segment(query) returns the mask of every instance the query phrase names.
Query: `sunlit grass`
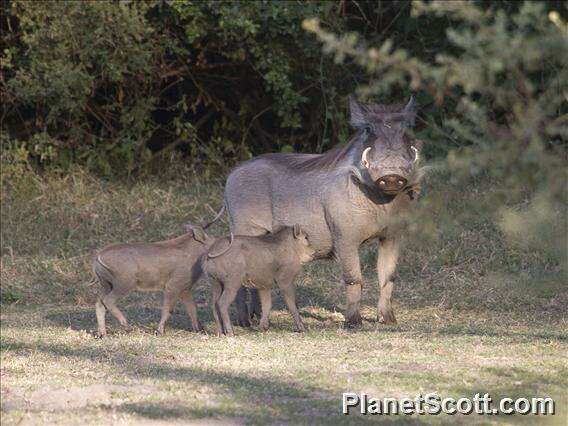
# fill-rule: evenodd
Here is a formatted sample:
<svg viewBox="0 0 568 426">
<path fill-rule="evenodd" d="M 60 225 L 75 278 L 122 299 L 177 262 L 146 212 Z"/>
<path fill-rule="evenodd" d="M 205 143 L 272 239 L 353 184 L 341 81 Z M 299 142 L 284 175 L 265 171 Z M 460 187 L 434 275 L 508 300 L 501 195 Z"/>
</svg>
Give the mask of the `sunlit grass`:
<svg viewBox="0 0 568 426">
<path fill-rule="evenodd" d="M 293 323 L 276 292 L 270 332 L 236 328 L 236 338 L 216 338 L 208 301 L 208 289 L 202 285 L 196 290 L 199 313 L 209 334 L 193 334 L 181 305 L 176 308 L 164 337 L 151 334 L 159 318 L 159 295 L 135 294 L 120 303 L 134 327 L 125 331 L 109 316 L 109 338 L 97 341 L 91 334 L 95 327 L 94 302 L 98 287 L 90 275 L 90 257 L 94 250 L 111 242 L 158 240 L 182 233 L 184 222 L 204 223 L 221 204 L 221 186 L 202 184 L 190 173 L 168 180 L 148 179 L 128 184 L 107 182 L 77 172 L 68 177 L 47 179 L 28 189 L 2 196 L 2 248 L 1 383 L 3 424 L 78 424 L 139 423 L 275 424 L 363 424 L 384 420 L 402 423 L 516 423 L 521 422 L 566 424 L 568 377 L 568 292 L 561 278 L 546 272 L 549 265 L 532 252 L 510 251 L 490 223 L 481 221 L 460 233 L 448 233 L 440 243 L 407 240 L 396 281 L 395 307 L 399 324 L 385 327 L 375 321 L 376 288 L 372 245 L 361 249 L 365 282 L 362 312 L 365 321 L 361 330 L 345 331 L 342 327 L 344 302 L 340 268 L 331 261 L 318 261 L 307 265 L 298 283 L 299 305 L 308 330 L 305 334 L 293 333 Z M 365 392 L 373 396 L 413 397 L 418 393 L 438 392 L 441 396 L 459 397 L 488 392 L 495 398 L 546 396 L 557 398 L 557 415 L 545 419 L 532 417 L 398 416 L 379 418 L 340 415 L 341 393 L 346 391 Z M 213 228 L 215 235 L 226 232 L 226 222 Z M 542 281 L 532 279 L 543 270 Z"/>
</svg>

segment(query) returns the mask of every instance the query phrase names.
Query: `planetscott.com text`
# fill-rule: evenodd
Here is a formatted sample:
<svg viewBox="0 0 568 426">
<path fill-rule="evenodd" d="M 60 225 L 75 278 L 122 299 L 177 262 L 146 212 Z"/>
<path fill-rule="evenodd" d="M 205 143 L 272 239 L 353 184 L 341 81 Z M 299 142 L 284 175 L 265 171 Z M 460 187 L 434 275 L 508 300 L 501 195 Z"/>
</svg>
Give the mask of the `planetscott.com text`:
<svg viewBox="0 0 568 426">
<path fill-rule="evenodd" d="M 419 394 L 412 398 L 374 398 L 364 393 L 345 392 L 342 397 L 342 412 L 346 415 L 357 413 L 365 415 L 395 415 L 402 414 L 409 415 L 413 414 L 428 415 L 449 414 L 449 415 L 460 414 L 496 415 L 501 414 L 510 415 L 514 414 L 529 415 L 553 415 L 555 411 L 555 402 L 552 398 L 546 397 L 518 398 L 514 399 L 505 397 L 495 401 L 488 393 L 483 394 L 477 393 L 470 398 L 465 397 L 456 399 L 449 397 L 444 398 L 435 393 Z"/>
</svg>

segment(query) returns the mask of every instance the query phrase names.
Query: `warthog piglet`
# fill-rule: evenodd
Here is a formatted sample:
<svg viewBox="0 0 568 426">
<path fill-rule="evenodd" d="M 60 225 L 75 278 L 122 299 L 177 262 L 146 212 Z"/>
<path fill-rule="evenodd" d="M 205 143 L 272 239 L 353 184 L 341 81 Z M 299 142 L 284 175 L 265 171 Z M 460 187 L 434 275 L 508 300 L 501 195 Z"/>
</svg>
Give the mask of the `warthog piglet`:
<svg viewBox="0 0 568 426">
<path fill-rule="evenodd" d="M 193 331 L 201 331 L 202 327 L 197 316 L 197 310 L 191 292 L 192 287 L 202 274 L 200 258 L 204 255 L 215 240 L 208 236 L 201 227 L 190 227 L 190 231 L 182 236 L 170 240 L 151 243 L 125 244 L 117 244 L 106 247 L 96 255 L 92 269 L 104 288 L 96 303 L 96 312 L 99 337 L 106 336 L 105 317 L 107 308 L 123 326 L 127 326 L 127 320 L 116 304 L 118 299 L 134 290 L 145 291 L 163 291 L 163 302 L 160 321 L 156 333 L 160 334 L 164 333 L 164 326 L 177 299 L 181 298 L 190 317 Z"/>
<path fill-rule="evenodd" d="M 271 286 L 276 282 L 293 317 L 297 331 L 304 331 L 304 327 L 296 306 L 294 280 L 300 271 L 302 264 L 311 260 L 314 254 L 306 235 L 297 224 L 292 227 L 283 227 L 277 232 L 261 236 L 232 236 L 228 244 L 226 239 L 217 240 L 204 258 L 204 268 L 212 288 L 212 307 L 219 334 L 234 335 L 229 315 L 229 307 L 234 300 L 241 286 L 257 289 L 261 300 L 262 312 L 259 326 L 266 331 L 269 326 L 269 316 L 271 308 Z"/>
</svg>

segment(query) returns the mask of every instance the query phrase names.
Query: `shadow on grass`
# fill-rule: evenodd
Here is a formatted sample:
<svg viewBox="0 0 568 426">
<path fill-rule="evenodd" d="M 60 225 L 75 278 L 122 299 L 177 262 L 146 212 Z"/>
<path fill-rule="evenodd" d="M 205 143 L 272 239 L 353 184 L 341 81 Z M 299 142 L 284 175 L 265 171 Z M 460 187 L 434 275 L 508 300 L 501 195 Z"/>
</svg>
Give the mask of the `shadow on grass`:
<svg viewBox="0 0 568 426">
<path fill-rule="evenodd" d="M 195 399 L 171 399 L 160 401 L 158 394 L 153 401 L 132 402 L 109 407 L 109 411 L 122 411 L 155 420 L 191 419 L 212 417 L 225 420 L 229 424 L 241 423 L 252 424 L 284 423 L 295 424 L 376 424 L 377 418 L 357 415 L 347 417 L 341 414 L 341 393 L 313 385 L 267 376 L 271 373 L 247 374 L 190 366 L 176 366 L 150 361 L 136 354 L 130 355 L 127 348 L 123 348 L 118 352 L 106 352 L 104 357 L 91 347 L 71 348 L 55 343 L 40 343 L 29 345 L 3 339 L 1 344 L 2 350 L 33 350 L 60 357 L 86 359 L 97 363 L 104 362 L 117 369 L 117 376 L 122 375 L 134 380 L 146 379 L 186 383 L 217 388 L 217 395 L 214 401 L 207 395 L 199 396 Z M 387 420 L 400 424 L 424 424 L 420 420 L 401 417 L 392 417 Z"/>
<path fill-rule="evenodd" d="M 337 298 L 330 292 L 326 294 L 323 292 L 321 288 L 317 288 L 313 286 L 303 286 L 297 290 L 298 296 L 298 303 L 299 307 L 310 305 L 325 309 L 332 312 L 337 311 L 342 311 L 337 304 Z M 340 283 L 335 283 L 331 282 L 327 284 L 331 287 L 332 286 L 339 287 L 339 289 L 343 294 L 343 285 Z M 338 291 L 334 287 L 332 290 Z"/>
<path fill-rule="evenodd" d="M 151 420 L 174 421 L 210 418 L 212 424 L 348 424 L 362 425 L 373 424 L 379 421 L 391 421 L 396 424 L 423 424 L 432 418 L 396 416 L 381 417 L 353 415 L 345 418 L 340 412 L 341 394 L 334 390 L 283 378 L 276 378 L 263 373 L 249 374 L 188 365 L 172 365 L 151 361 L 136 354 L 129 354 L 128 346 L 117 351 L 105 352 L 105 358 L 93 347 L 70 348 L 60 344 L 52 343 L 24 344 L 4 338 L 1 343 L 2 349 L 38 351 L 54 356 L 85 359 L 95 362 L 108 364 L 117 370 L 117 377 L 124 376 L 132 380 L 148 379 L 156 381 L 187 383 L 215 389 L 215 399 L 205 392 L 189 398 L 177 397 L 161 400 L 160 394 L 156 393 L 151 400 L 133 401 L 98 408 L 109 411 L 109 415 L 122 412 Z M 480 376 L 488 375 L 502 378 L 499 386 L 494 386 L 490 389 L 473 386 L 451 387 L 451 394 L 472 398 L 476 393 L 489 393 L 495 402 L 504 397 L 517 398 L 526 398 L 551 396 L 556 402 L 556 416 L 538 417 L 540 425 L 545 421 L 557 424 L 566 414 L 566 397 L 561 395 L 544 395 L 539 392 L 543 385 L 552 385 L 560 390 L 565 383 L 566 368 L 559 370 L 556 378 L 521 368 L 488 367 L 480 370 Z M 485 420 L 535 424 L 535 416 L 499 416 L 485 417 Z M 448 419 L 439 419 L 442 423 L 469 424 L 473 416 L 459 416 Z"/>
<path fill-rule="evenodd" d="M 147 293 L 135 292 L 118 301 L 117 305 L 121 311 L 127 318 L 130 325 L 143 328 L 149 328 L 156 327 L 161 317 L 162 294 L 158 292 Z M 88 305 L 47 314 L 44 318 L 53 324 L 75 330 L 95 330 L 97 327 L 94 300 L 92 306 Z M 191 331 L 191 323 L 183 304 L 178 300 L 166 325 L 166 329 L 183 330 Z M 193 293 L 194 299 L 197 305 L 199 319 L 203 323 L 213 322 L 213 316 L 208 302 L 209 296 L 204 288 L 198 288 Z M 107 327 L 114 328 L 120 328 L 118 321 L 108 310 L 106 316 Z M 233 318 L 236 323 L 236 311 Z"/>
<path fill-rule="evenodd" d="M 568 334 L 558 327 L 548 328 L 546 322 L 542 322 L 542 327 L 529 331 L 522 330 L 516 331 L 510 331 L 503 319 L 496 323 L 486 324 L 480 327 L 467 322 L 438 324 L 426 321 L 419 323 L 403 323 L 387 326 L 378 324 L 373 316 L 372 318 L 365 318 L 365 322 L 376 325 L 378 333 L 410 333 L 464 336 L 497 337 L 529 342 L 535 339 L 549 341 L 568 342 Z M 55 312 L 45 314 L 44 318 L 55 325 L 76 330 L 83 330 L 92 331 L 96 330 L 96 321 L 94 308 L 84 307 L 59 309 Z M 160 302 L 157 298 L 151 305 L 145 300 L 139 303 L 133 302 L 121 307 L 122 312 L 126 315 L 131 325 L 153 332 L 160 318 Z M 324 329 L 331 327 L 329 321 L 333 315 L 342 310 L 330 303 L 326 309 L 317 304 L 317 311 L 310 308 L 301 309 L 301 315 L 305 318 L 311 318 L 317 321 L 311 328 Z M 166 329 L 191 331 L 190 321 L 182 305 L 178 303 L 167 323 Z M 212 313 L 202 294 L 201 295 L 195 298 L 198 304 L 198 313 L 200 320 L 205 327 L 214 327 L 214 321 Z M 122 329 L 112 314 L 107 312 L 107 327 L 118 330 Z M 275 309 L 288 313 L 279 296 L 275 296 Z M 237 325 L 236 318 L 236 310 L 233 305 L 232 312 L 233 324 Z M 359 329 L 352 329 L 351 333 L 357 333 Z M 256 333 L 254 328 L 249 332 Z M 307 290 L 304 286 L 301 291 Z M 364 328 L 364 332 L 370 331 Z M 248 333 L 246 328 L 243 332 Z M 520 325 L 515 321 L 516 326 Z"/>
<path fill-rule="evenodd" d="M 483 396 L 487 392 L 492 398 L 491 408 L 499 409 L 499 402 L 504 398 L 516 399 L 521 398 L 530 400 L 535 397 L 542 398 L 551 397 L 554 401 L 554 414 L 549 413 L 545 416 L 539 415 L 536 423 L 534 415 L 511 415 L 499 414 L 499 418 L 515 424 L 565 424 L 568 419 L 568 397 L 565 392 L 566 378 L 568 374 L 568 367 L 560 368 L 555 377 L 550 374 L 543 374 L 522 368 L 487 367 L 480 371 L 480 376 L 487 375 L 498 378 L 500 385 L 489 388 L 465 387 L 457 387 L 453 389 L 454 393 L 471 398 L 478 393 Z M 551 385 L 560 390 L 557 394 L 543 394 L 541 389 L 546 385 Z M 496 416 L 491 416 L 486 419 L 497 418 Z M 511 405 L 504 408 L 511 408 Z"/>
<path fill-rule="evenodd" d="M 437 330 L 437 333 L 444 335 L 451 335 L 462 336 L 466 335 L 471 336 L 502 337 L 510 337 L 529 342 L 534 339 L 539 339 L 539 340 L 564 342 L 568 341 L 568 334 L 557 331 L 545 332 L 541 332 L 515 333 L 499 331 L 483 330 L 474 330 L 470 328 L 454 327 L 448 327 Z"/>
<path fill-rule="evenodd" d="M 568 334 L 559 328 L 553 331 L 514 332 L 506 331 L 507 325 L 502 323 L 490 328 L 474 328 L 468 324 L 462 325 L 457 325 L 453 324 L 437 326 L 432 324 L 425 324 L 411 325 L 399 324 L 384 326 L 380 324 L 378 333 L 406 333 L 417 334 L 425 336 L 429 335 L 440 336 L 468 336 L 506 338 L 517 343 L 532 343 L 535 339 L 547 341 L 565 342 L 568 341 Z M 356 333 L 356 330 L 351 331 Z"/>
<path fill-rule="evenodd" d="M 117 305 L 126 317 L 131 325 L 144 328 L 156 326 L 160 319 L 160 312 L 162 301 L 162 296 L 160 292 L 143 293 L 139 292 L 134 292 L 118 301 Z M 331 314 L 343 311 L 336 302 L 337 296 L 334 292 L 343 295 L 343 285 L 339 283 L 329 282 L 330 291 L 325 291 L 319 285 L 309 286 L 301 286 L 297 289 L 298 305 L 300 309 L 305 306 L 314 306 Z M 94 304 L 94 295 L 92 307 L 84 306 L 62 312 L 50 313 L 44 317 L 54 324 L 75 330 L 95 330 L 97 325 Z M 199 320 L 204 324 L 214 321 L 209 302 L 210 297 L 209 290 L 204 283 L 200 283 L 197 288 L 193 290 L 194 299 L 198 307 Z M 189 318 L 182 304 L 178 300 L 166 325 L 167 328 L 179 330 L 191 330 Z M 275 285 L 273 292 L 273 310 L 287 311 L 284 301 Z M 325 315 L 303 311 L 301 315 L 321 321 L 328 319 Z M 107 327 L 118 327 L 118 322 L 111 313 L 107 311 L 106 317 Z M 237 315 L 235 303 L 232 304 L 231 313 L 233 324 L 237 324 Z"/>
<path fill-rule="evenodd" d="M 94 307 L 92 309 L 84 308 L 67 312 L 59 312 L 46 315 L 45 318 L 55 325 L 66 327 L 76 330 L 95 330 L 97 325 Z M 119 308 L 127 318 L 131 326 L 146 328 L 156 327 L 160 319 L 160 307 L 158 303 L 157 307 L 131 305 L 127 306 L 119 306 Z M 170 316 L 166 325 L 166 329 L 184 330 L 191 331 L 191 324 L 188 315 L 181 306 L 177 306 Z M 208 322 L 213 320 L 212 315 L 208 309 L 199 309 L 199 317 L 202 322 Z M 111 313 L 107 312 L 106 323 L 108 328 L 121 328 L 117 321 Z"/>
</svg>

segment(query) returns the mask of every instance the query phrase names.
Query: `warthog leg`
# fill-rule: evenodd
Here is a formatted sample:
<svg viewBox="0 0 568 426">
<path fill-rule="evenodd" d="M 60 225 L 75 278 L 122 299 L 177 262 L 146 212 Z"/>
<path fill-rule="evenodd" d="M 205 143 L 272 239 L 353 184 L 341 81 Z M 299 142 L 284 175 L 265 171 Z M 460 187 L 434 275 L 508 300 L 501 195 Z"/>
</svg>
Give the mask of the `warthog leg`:
<svg viewBox="0 0 568 426">
<path fill-rule="evenodd" d="M 278 285 L 280 289 L 286 304 L 289 311 L 292 316 L 295 323 L 295 331 L 304 333 L 305 329 L 297 307 L 296 300 L 295 285 L 294 287 L 293 279 L 285 281 L 287 282 Z"/>
<path fill-rule="evenodd" d="M 187 312 L 187 313 L 190 318 L 192 326 L 192 330 L 195 332 L 200 332 L 204 330 L 198 318 L 197 312 L 197 308 L 193 298 L 190 290 L 185 290 L 181 292 L 180 296 Z"/>
<path fill-rule="evenodd" d="M 251 327 L 249 310 L 246 302 L 247 296 L 247 288 L 241 287 L 238 292 L 236 300 L 237 311 L 238 315 L 238 322 L 239 326 L 244 327 Z"/>
<path fill-rule="evenodd" d="M 216 323 L 218 335 L 224 334 L 224 330 L 219 311 L 218 305 L 219 299 L 222 293 L 223 288 L 220 282 L 216 279 L 210 278 L 211 296 L 211 305 L 213 312 L 214 318 Z"/>
<path fill-rule="evenodd" d="M 116 305 L 118 298 L 127 294 L 129 290 L 120 291 L 122 290 L 116 290 L 122 286 L 115 286 L 109 293 L 99 299 L 102 304 L 107 309 L 111 312 L 123 327 L 127 327 L 128 323 L 126 318 Z M 101 311 L 99 304 L 97 302 L 97 312 Z"/>
<path fill-rule="evenodd" d="M 160 321 L 156 330 L 156 334 L 160 335 L 164 333 L 165 325 L 170 316 L 172 310 L 177 300 L 178 296 L 177 292 L 164 291 L 163 298 L 161 313 L 161 317 Z"/>
<path fill-rule="evenodd" d="M 347 306 L 345 315 L 346 319 L 344 326 L 346 328 L 356 328 L 362 325 L 362 319 L 359 311 L 362 289 L 362 283 L 356 283 L 346 284 L 346 294 Z"/>
<path fill-rule="evenodd" d="M 254 204 L 254 220 L 250 220 L 251 215 L 247 214 L 233 216 L 230 212 L 233 207 L 228 205 L 228 209 L 232 233 L 236 235 L 258 236 L 263 235 L 272 230 L 272 220 L 269 200 L 264 200 L 263 206 Z M 244 327 L 251 327 L 251 319 L 255 316 L 261 318 L 261 310 L 260 301 L 256 289 L 249 289 L 242 287 L 238 293 L 236 303 L 238 315 L 238 325 Z M 247 304 L 247 293 L 250 293 L 251 297 L 250 310 Z M 245 203 L 248 204 L 245 197 Z"/>
<path fill-rule="evenodd" d="M 106 336 L 106 325 L 105 323 L 106 309 L 103 304 L 100 297 L 97 299 L 96 306 L 96 315 L 98 328 L 98 332 L 96 336 L 101 338 Z"/>
<path fill-rule="evenodd" d="M 238 281 L 229 283 L 225 282 L 223 287 L 223 291 L 219 299 L 217 304 L 223 325 L 224 331 L 227 336 L 233 336 L 234 334 L 233 328 L 231 322 L 229 312 L 229 308 L 232 303 L 235 299 L 238 291 L 240 287 L 240 281 Z"/>
<path fill-rule="evenodd" d="M 358 245 L 350 241 L 340 240 L 335 243 L 335 253 L 341 264 L 343 272 L 343 278 L 346 285 L 346 298 L 347 303 L 345 315 L 345 328 L 355 328 L 362 325 L 362 319 L 359 311 L 362 288 L 362 277 L 358 249 Z"/>
<path fill-rule="evenodd" d="M 396 323 L 396 319 L 394 313 L 391 302 L 391 297 L 394 284 L 390 279 L 395 270 L 398 258 L 399 250 L 399 238 L 388 238 L 380 241 L 377 262 L 377 268 L 380 294 L 379 297 L 377 309 L 378 321 L 387 324 Z"/>
<path fill-rule="evenodd" d="M 255 317 L 260 318 L 262 314 L 261 304 L 258 292 L 258 290 L 244 287 L 242 287 L 238 290 L 236 301 L 238 316 L 238 324 L 242 327 L 251 327 L 251 320 L 255 318 Z M 247 304 L 247 293 L 250 293 L 250 310 Z"/>
<path fill-rule="evenodd" d="M 270 289 L 259 289 L 258 293 L 262 307 L 261 320 L 260 318 L 259 327 L 265 331 L 269 329 L 269 318 L 272 306 L 272 297 Z"/>
<path fill-rule="evenodd" d="M 249 289 L 250 294 L 251 296 L 249 313 L 249 317 L 251 320 L 256 317 L 260 318 L 262 314 L 261 301 L 259 297 L 259 290 L 255 289 Z"/>
<path fill-rule="evenodd" d="M 106 308 L 102 302 L 102 298 L 112 291 L 112 284 L 108 281 L 104 279 L 99 277 L 99 279 L 103 287 L 100 295 L 97 300 L 96 305 L 96 314 L 98 329 L 98 337 L 102 337 L 106 336 L 106 326 L 105 322 L 106 312 Z"/>
</svg>

